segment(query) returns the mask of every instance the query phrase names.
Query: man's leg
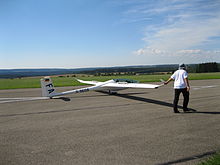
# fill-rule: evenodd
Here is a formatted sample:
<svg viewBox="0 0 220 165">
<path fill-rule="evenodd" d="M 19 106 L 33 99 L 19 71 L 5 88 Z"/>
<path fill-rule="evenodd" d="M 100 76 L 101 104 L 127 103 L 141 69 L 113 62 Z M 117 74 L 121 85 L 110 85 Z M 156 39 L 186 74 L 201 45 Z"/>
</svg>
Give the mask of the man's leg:
<svg viewBox="0 0 220 165">
<path fill-rule="evenodd" d="M 179 112 L 177 106 L 178 106 L 179 96 L 181 92 L 181 90 L 179 89 L 175 89 L 175 92 L 173 104 L 174 107 L 173 108 L 174 112 L 177 113 Z"/>
<path fill-rule="evenodd" d="M 189 97 L 189 91 L 188 93 L 187 88 L 185 88 L 182 93 L 183 93 L 184 100 L 183 103 L 183 109 L 184 111 L 188 111 L 188 107 Z"/>
</svg>

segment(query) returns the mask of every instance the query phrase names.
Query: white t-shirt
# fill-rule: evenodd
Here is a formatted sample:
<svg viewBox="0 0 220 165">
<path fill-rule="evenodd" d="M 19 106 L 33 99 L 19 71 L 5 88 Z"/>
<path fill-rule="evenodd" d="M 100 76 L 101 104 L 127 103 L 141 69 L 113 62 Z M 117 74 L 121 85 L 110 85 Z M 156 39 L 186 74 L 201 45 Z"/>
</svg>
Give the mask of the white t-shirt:
<svg viewBox="0 0 220 165">
<path fill-rule="evenodd" d="M 178 69 L 180 70 L 175 71 L 173 75 L 172 74 L 171 78 L 174 79 L 174 89 L 182 89 L 187 87 L 187 85 L 185 81 L 183 80 L 188 77 L 188 73 L 184 70 L 182 69 Z"/>
</svg>

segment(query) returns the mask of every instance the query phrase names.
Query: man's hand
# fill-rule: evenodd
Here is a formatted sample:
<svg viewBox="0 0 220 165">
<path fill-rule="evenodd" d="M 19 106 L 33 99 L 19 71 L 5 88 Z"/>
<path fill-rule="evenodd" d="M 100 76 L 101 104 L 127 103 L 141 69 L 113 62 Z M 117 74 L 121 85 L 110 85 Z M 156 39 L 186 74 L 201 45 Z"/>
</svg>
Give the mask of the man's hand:
<svg viewBox="0 0 220 165">
<path fill-rule="evenodd" d="M 164 82 L 164 85 L 166 85 L 171 81 L 174 79 L 170 78 L 168 80 Z"/>
<path fill-rule="evenodd" d="M 189 93 L 190 89 L 190 86 L 187 86 L 187 90 Z"/>
<path fill-rule="evenodd" d="M 169 83 L 166 81 L 165 80 L 164 85 L 167 85 Z"/>
</svg>

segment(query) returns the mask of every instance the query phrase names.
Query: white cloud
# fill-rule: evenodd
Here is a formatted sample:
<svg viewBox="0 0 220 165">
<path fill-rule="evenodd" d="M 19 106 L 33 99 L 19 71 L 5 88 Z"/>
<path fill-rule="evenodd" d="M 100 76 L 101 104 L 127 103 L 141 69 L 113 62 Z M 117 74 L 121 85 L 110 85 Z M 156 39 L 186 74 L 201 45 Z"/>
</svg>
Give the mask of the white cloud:
<svg viewBox="0 0 220 165">
<path fill-rule="evenodd" d="M 201 60 L 209 60 L 220 61 L 220 48 L 212 45 L 215 41 L 215 45 L 219 45 L 216 42 L 220 44 L 220 14 L 219 10 L 220 6 L 220 1 L 218 0 L 209 1 L 201 0 L 194 0 L 190 1 L 186 0 L 164 0 L 160 1 L 149 1 L 152 2 L 148 4 L 142 1 L 136 4 L 134 8 L 129 10 L 127 14 L 134 18 L 147 18 L 153 20 L 146 23 L 145 26 L 143 41 L 144 41 L 146 46 L 137 50 L 133 52 L 136 55 L 153 56 L 170 56 L 178 58 L 184 56 L 188 58 L 201 58 Z"/>
<path fill-rule="evenodd" d="M 142 55 L 148 56 L 149 55 L 160 55 L 169 53 L 163 50 L 157 49 L 156 49 L 149 47 L 144 47 L 146 48 L 142 48 L 137 50 L 133 52 L 134 54 L 139 56 Z"/>
<path fill-rule="evenodd" d="M 193 50 L 180 50 L 176 53 L 181 54 L 196 54 L 204 52 L 205 51 L 203 51 L 199 49 L 195 49 Z"/>
<path fill-rule="evenodd" d="M 144 40 L 150 47 L 155 48 L 167 50 L 171 51 L 175 51 L 181 49 L 187 49 L 198 46 L 203 45 L 210 41 L 210 38 L 213 37 L 220 36 L 220 16 L 219 14 L 218 18 L 204 20 L 200 20 L 186 21 L 187 20 L 180 22 L 176 23 L 167 27 L 164 27 L 159 30 L 153 34 L 152 33 L 152 38 L 149 38 L 145 37 Z M 149 34 L 146 35 L 149 36 Z"/>
<path fill-rule="evenodd" d="M 182 63 L 180 62 L 189 63 L 198 63 L 220 61 L 220 51 L 218 50 L 210 50 L 192 49 L 186 49 L 174 51 L 168 51 L 157 49 L 152 48 L 148 47 L 144 47 L 146 48 L 142 48 L 135 51 L 133 53 L 138 56 L 143 58 L 144 57 L 146 61 L 151 62 L 149 61 L 154 61 L 154 63 L 156 58 L 156 61 L 164 61 L 161 63 Z"/>
<path fill-rule="evenodd" d="M 174 51 L 168 51 L 157 49 L 156 49 L 149 47 L 145 47 L 140 49 L 139 49 L 133 52 L 133 54 L 140 56 L 143 55 L 141 56 L 157 55 L 168 55 L 172 56 L 187 55 L 202 55 L 207 54 L 212 55 L 210 54 L 220 55 L 220 50 L 210 50 L 194 49 L 185 49 Z"/>
</svg>

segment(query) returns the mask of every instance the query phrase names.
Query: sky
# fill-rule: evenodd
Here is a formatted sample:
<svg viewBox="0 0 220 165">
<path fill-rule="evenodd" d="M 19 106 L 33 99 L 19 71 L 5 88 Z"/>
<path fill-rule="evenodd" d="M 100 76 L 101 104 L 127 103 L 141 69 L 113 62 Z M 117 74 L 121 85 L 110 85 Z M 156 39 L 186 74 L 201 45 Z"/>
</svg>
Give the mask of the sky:
<svg viewBox="0 0 220 165">
<path fill-rule="evenodd" d="M 220 0 L 0 0 L 0 69 L 25 68 L 76 68 L 97 67 L 116 66 L 139 65 L 176 64 L 183 63 L 188 64 L 210 62 L 220 62 Z"/>
</svg>

